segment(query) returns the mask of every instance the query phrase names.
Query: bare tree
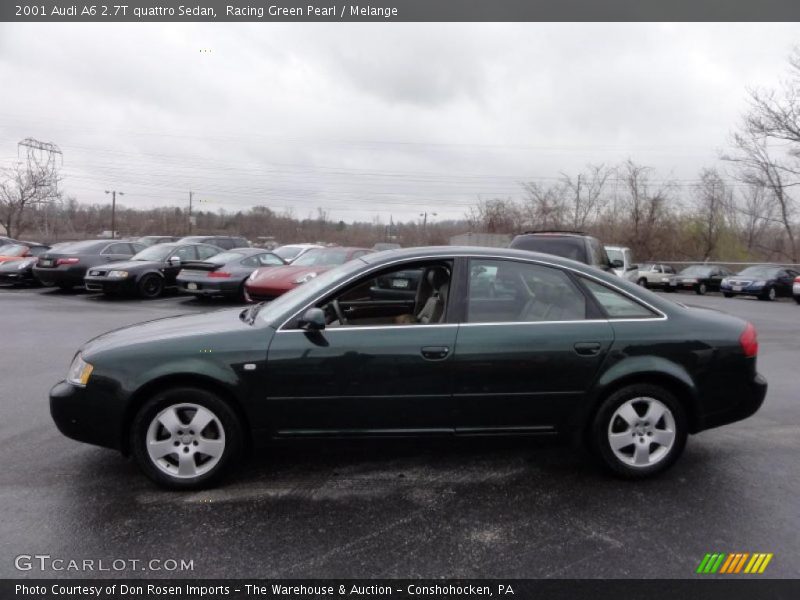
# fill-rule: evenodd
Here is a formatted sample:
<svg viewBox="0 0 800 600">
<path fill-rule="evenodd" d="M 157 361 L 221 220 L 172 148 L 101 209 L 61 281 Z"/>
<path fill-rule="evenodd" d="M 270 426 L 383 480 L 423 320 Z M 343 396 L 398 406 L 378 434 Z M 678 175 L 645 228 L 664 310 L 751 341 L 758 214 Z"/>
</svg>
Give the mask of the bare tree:
<svg viewBox="0 0 800 600">
<path fill-rule="evenodd" d="M 639 165 L 629 159 L 618 168 L 621 179 L 623 202 L 629 215 L 630 223 L 627 236 L 627 242 L 639 256 L 653 256 L 656 247 L 657 235 L 661 229 L 659 225 L 666 221 L 670 185 L 666 184 L 654 189 L 651 179 L 652 168 Z"/>
<path fill-rule="evenodd" d="M 519 230 L 521 218 L 519 207 L 511 199 L 492 199 L 490 200 L 480 200 L 476 206 L 470 208 L 467 214 L 467 219 L 472 229 L 490 233 L 505 233 Z"/>
<path fill-rule="evenodd" d="M 575 179 L 566 174 L 562 174 L 562 182 L 565 189 L 568 214 L 567 218 L 569 226 L 574 230 L 584 230 L 592 217 L 597 217 L 605 207 L 604 189 L 609 178 L 613 171 L 602 165 L 589 165 L 585 171 L 577 175 Z"/>
<path fill-rule="evenodd" d="M 10 167 L 2 169 L 0 183 L 0 223 L 4 226 L 9 237 L 16 237 L 27 225 L 33 214 L 32 208 L 56 201 L 59 197 L 58 184 L 60 180 L 56 169 L 50 161 L 42 161 L 32 154 L 28 154 L 28 160 L 24 163 L 19 162 Z"/>
<path fill-rule="evenodd" d="M 695 190 L 697 203 L 697 216 L 701 226 L 700 233 L 701 250 L 704 261 L 711 259 L 715 253 L 720 237 L 725 225 L 726 215 L 726 209 L 731 203 L 731 191 L 719 174 L 716 169 L 703 169 L 700 174 L 700 182 Z"/>
<path fill-rule="evenodd" d="M 566 215 L 566 198 L 565 187 L 561 182 L 547 186 L 534 182 L 522 183 L 526 196 L 522 210 L 527 226 L 533 229 L 559 229 L 567 226 Z"/>
</svg>

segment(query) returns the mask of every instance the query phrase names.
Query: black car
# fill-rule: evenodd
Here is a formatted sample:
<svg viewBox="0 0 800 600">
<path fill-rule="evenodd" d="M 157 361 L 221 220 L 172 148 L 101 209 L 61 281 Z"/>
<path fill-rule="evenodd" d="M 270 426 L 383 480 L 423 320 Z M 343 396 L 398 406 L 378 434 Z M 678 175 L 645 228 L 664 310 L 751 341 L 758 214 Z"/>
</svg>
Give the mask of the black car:
<svg viewBox="0 0 800 600">
<path fill-rule="evenodd" d="M 509 244 L 509 248 L 549 254 L 566 258 L 590 265 L 610 273 L 616 267 L 622 267 L 621 260 L 619 265 L 612 264 L 602 243 L 596 238 L 581 232 L 555 231 L 530 231 L 515 236 Z"/>
<path fill-rule="evenodd" d="M 136 239 L 136 241 L 146 246 L 150 246 L 159 244 L 175 242 L 179 240 L 180 238 L 173 236 L 165 236 L 152 235 L 148 236 L 143 236 Z"/>
<path fill-rule="evenodd" d="M 37 280 L 46 286 L 56 286 L 62 289 L 69 289 L 75 286 L 82 286 L 88 269 L 95 266 L 128 259 L 146 247 L 136 242 L 103 240 L 87 240 L 60 244 L 40 256 L 38 262 L 33 267 L 33 273 Z"/>
<path fill-rule="evenodd" d="M 239 236 L 187 236 L 178 240 L 179 242 L 200 243 L 212 245 L 216 246 L 224 250 L 229 250 L 235 248 L 241 248 L 250 247 L 250 244 L 247 239 Z"/>
<path fill-rule="evenodd" d="M 156 320 L 111 331 L 88 342 L 76 353 L 66 379 L 50 391 L 50 409 L 56 425 L 68 437 L 130 453 L 148 476 L 165 486 L 186 490 L 210 485 L 241 462 L 244 451 L 276 440 L 321 437 L 423 435 L 470 436 L 501 435 L 557 436 L 589 443 L 594 454 L 614 473 L 635 479 L 659 473 L 677 461 L 689 434 L 744 419 L 760 409 L 768 385 L 756 370 L 757 338 L 753 325 L 722 312 L 680 305 L 625 280 L 577 262 L 532 252 L 466 247 L 413 248 L 363 256 L 321 274 L 266 304 Z M 376 278 L 421 268 L 420 291 L 414 300 L 373 300 L 368 296 Z"/>
<path fill-rule="evenodd" d="M 710 291 L 720 292 L 721 284 L 724 278 L 733 274 L 728 268 L 714 265 L 692 265 L 685 268 L 669 278 L 668 284 L 664 291 L 673 292 L 681 290 L 692 291 L 699 295 L 703 295 Z"/>
<path fill-rule="evenodd" d="M 0 283 L 20 285 L 29 285 L 40 283 L 33 277 L 33 267 L 36 263 L 39 256 L 50 250 L 52 246 L 31 242 L 19 242 L 19 243 L 0 246 Z"/>
<path fill-rule="evenodd" d="M 778 297 L 793 297 L 793 281 L 800 273 L 793 268 L 771 265 L 756 265 L 745 268 L 737 274 L 726 278 L 721 285 L 721 290 L 726 298 L 741 295 L 755 296 L 761 300 L 773 300 Z"/>
<path fill-rule="evenodd" d="M 135 295 L 147 299 L 160 297 L 166 289 L 176 287 L 176 278 L 184 262 L 203 260 L 221 252 L 220 248 L 206 244 L 176 242 L 167 244 L 159 244 L 146 248 L 127 261 L 115 263 L 98 265 L 88 270 L 84 280 L 86 289 L 90 291 L 102 292 L 109 295 Z"/>
<path fill-rule="evenodd" d="M 274 253 L 258 248 L 237 248 L 232 250 L 223 252 L 204 260 L 185 263 L 177 277 L 177 284 L 180 291 L 195 295 L 199 297 L 220 296 L 227 296 L 241 298 L 244 302 L 244 284 L 247 278 L 258 268 L 275 266 L 281 266 L 289 264 Z"/>
</svg>

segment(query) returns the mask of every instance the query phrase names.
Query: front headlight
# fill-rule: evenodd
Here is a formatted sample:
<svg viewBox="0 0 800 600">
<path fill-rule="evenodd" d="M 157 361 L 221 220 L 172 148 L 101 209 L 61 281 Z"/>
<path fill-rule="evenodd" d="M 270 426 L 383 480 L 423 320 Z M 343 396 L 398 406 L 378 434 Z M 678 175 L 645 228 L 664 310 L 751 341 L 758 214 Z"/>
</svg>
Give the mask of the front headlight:
<svg viewBox="0 0 800 600">
<path fill-rule="evenodd" d="M 764 287 L 762 286 L 766 285 L 766 281 L 762 280 L 756 280 L 751 283 L 751 286 L 760 287 Z"/>
<path fill-rule="evenodd" d="M 73 360 L 68 372 L 66 380 L 70 384 L 81 387 L 84 387 L 88 381 L 93 370 L 93 366 L 83 360 L 81 354 L 78 353 Z"/>
<path fill-rule="evenodd" d="M 123 278 L 127 278 L 129 274 L 127 271 L 119 270 L 112 270 L 107 273 L 107 277 L 110 278 L 117 278 L 121 279 Z"/>
<path fill-rule="evenodd" d="M 729 285 L 729 282 L 727 278 L 723 278 L 721 282 L 722 287 L 723 286 L 725 286 Z"/>
<path fill-rule="evenodd" d="M 306 283 L 317 276 L 317 272 L 309 272 L 303 276 L 293 281 L 293 283 L 300 284 Z"/>
</svg>

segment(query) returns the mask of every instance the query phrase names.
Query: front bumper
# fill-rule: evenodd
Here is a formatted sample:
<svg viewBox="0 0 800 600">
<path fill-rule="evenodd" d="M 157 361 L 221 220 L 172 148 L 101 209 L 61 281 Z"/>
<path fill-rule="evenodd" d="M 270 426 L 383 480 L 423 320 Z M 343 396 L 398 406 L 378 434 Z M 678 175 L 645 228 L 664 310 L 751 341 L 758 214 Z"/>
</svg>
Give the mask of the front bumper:
<svg viewBox="0 0 800 600">
<path fill-rule="evenodd" d="M 60 432 L 70 438 L 78 441 L 119 450 L 123 448 L 122 439 L 122 415 L 111 398 L 92 389 L 92 382 L 82 388 L 63 381 L 52 387 L 49 395 L 51 416 Z"/>
<path fill-rule="evenodd" d="M 129 277 L 124 279 L 112 279 L 104 277 L 98 277 L 86 276 L 84 279 L 84 285 L 87 291 L 109 293 L 129 293 L 135 291 L 135 286 L 133 278 Z"/>
<path fill-rule="evenodd" d="M 734 295 L 740 295 L 759 296 L 764 294 L 765 290 L 765 286 L 750 286 L 744 287 L 739 290 L 734 290 L 732 286 L 721 286 L 720 291 L 725 294 Z"/>
<path fill-rule="evenodd" d="M 766 379 L 761 374 L 756 374 L 752 381 L 748 382 L 732 400 L 731 405 L 722 410 L 701 416 L 697 430 L 704 430 L 739 421 L 749 417 L 758 411 L 764 402 L 768 387 Z"/>
</svg>

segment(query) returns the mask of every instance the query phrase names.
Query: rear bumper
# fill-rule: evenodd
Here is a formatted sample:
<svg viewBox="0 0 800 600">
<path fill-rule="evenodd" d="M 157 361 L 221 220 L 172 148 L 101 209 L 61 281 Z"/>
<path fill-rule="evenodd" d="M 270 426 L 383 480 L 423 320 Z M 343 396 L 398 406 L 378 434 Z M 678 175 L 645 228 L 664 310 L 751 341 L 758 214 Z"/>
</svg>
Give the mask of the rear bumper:
<svg viewBox="0 0 800 600">
<path fill-rule="evenodd" d="M 723 410 L 703 415 L 699 419 L 697 431 L 704 430 L 739 421 L 749 417 L 758 411 L 764 402 L 768 387 L 766 379 L 757 373 L 753 380 L 741 388 L 736 397 L 731 399 L 731 404 Z"/>
<path fill-rule="evenodd" d="M 86 388 L 78 387 L 63 381 L 52 387 L 49 395 L 51 416 L 60 432 L 70 438 L 78 441 L 120 450 L 122 446 L 121 441 L 121 415 L 112 399 Z"/>
<path fill-rule="evenodd" d="M 86 267 L 67 267 L 45 268 L 33 267 L 33 273 L 36 279 L 46 286 L 70 285 L 75 286 L 82 286 L 84 277 L 86 271 Z"/>
<path fill-rule="evenodd" d="M 200 296 L 229 295 L 238 295 L 242 281 L 240 280 L 213 280 L 197 278 L 178 278 L 177 285 L 180 292 Z M 194 284 L 197 289 L 189 289 L 189 284 Z"/>
</svg>

